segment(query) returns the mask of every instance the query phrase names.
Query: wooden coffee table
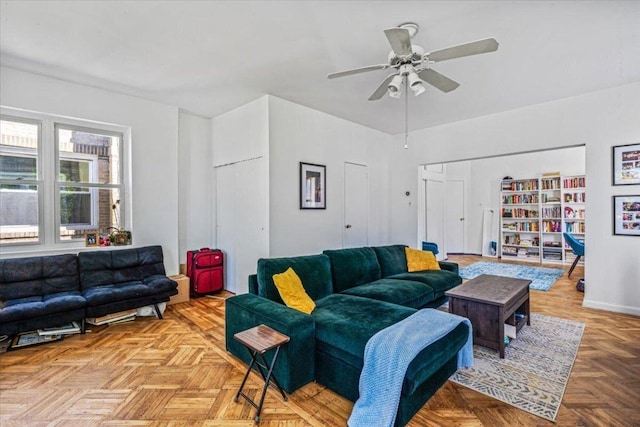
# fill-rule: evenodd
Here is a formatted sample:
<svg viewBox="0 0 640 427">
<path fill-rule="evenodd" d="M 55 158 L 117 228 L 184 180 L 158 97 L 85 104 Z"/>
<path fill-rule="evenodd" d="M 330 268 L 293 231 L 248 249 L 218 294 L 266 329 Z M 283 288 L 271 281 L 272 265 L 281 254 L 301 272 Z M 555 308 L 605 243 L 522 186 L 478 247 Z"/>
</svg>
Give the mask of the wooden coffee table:
<svg viewBox="0 0 640 427">
<path fill-rule="evenodd" d="M 516 334 L 525 324 L 530 325 L 529 280 L 489 275 L 481 275 L 446 292 L 445 295 L 449 297 L 449 312 L 468 318 L 471 322 L 473 329 L 473 339 L 475 344 L 499 350 L 500 358 L 504 358 L 505 350 L 504 338 L 505 334 L 505 323 L 516 327 Z"/>
</svg>

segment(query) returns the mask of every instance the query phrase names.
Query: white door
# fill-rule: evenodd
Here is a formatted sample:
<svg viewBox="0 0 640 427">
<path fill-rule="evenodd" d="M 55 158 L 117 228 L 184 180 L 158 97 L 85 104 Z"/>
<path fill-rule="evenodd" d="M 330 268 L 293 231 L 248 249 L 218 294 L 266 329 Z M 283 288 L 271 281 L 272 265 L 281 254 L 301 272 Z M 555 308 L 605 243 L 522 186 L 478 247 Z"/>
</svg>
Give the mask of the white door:
<svg viewBox="0 0 640 427">
<path fill-rule="evenodd" d="M 225 288 L 231 292 L 240 294 L 248 292 L 248 276 L 256 272 L 258 258 L 269 256 L 268 235 L 268 180 L 263 179 L 267 172 L 265 159 L 258 158 L 218 167 L 216 169 L 216 237 L 217 247 L 225 252 Z"/>
<path fill-rule="evenodd" d="M 224 252 L 224 276 L 225 289 L 235 293 L 236 291 L 235 268 L 235 246 L 236 242 L 235 235 L 235 204 L 236 182 L 235 178 L 236 174 L 236 165 L 231 165 L 221 166 L 215 169 L 216 183 L 216 246 Z"/>
<path fill-rule="evenodd" d="M 343 247 L 347 248 L 367 246 L 368 226 L 368 177 L 367 166 L 350 163 L 345 163 L 344 168 L 344 204 Z"/>
<path fill-rule="evenodd" d="M 464 213 L 464 180 L 446 180 L 445 211 L 445 233 L 447 253 L 461 254 L 464 253 L 464 226 L 465 222 Z"/>
<path fill-rule="evenodd" d="M 268 219 L 268 185 L 266 180 L 261 179 L 266 173 L 266 162 L 265 158 L 258 158 L 236 164 L 235 212 L 235 272 L 236 294 L 248 293 L 248 276 L 257 272 L 257 260 L 262 257 L 268 257 L 268 240 L 267 233 L 268 227 L 267 223 Z"/>
<path fill-rule="evenodd" d="M 426 180 L 425 210 L 426 234 L 426 241 L 436 243 L 439 250 L 438 259 L 442 259 L 447 250 L 444 245 L 444 181 Z"/>
</svg>

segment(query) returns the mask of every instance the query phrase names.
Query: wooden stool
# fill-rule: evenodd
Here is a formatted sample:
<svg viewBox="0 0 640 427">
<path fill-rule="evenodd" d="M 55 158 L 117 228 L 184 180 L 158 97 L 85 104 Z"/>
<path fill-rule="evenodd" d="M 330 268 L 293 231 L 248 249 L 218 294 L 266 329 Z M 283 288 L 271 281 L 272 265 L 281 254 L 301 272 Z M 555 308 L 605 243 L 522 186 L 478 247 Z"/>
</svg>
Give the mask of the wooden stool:
<svg viewBox="0 0 640 427">
<path fill-rule="evenodd" d="M 234 402 L 238 402 L 240 396 L 244 397 L 249 403 L 258 410 L 255 417 L 255 422 L 259 424 L 260 418 L 259 418 L 262 408 L 267 388 L 271 382 L 276 385 L 284 400 L 287 401 L 285 393 L 273 373 L 273 369 L 276 363 L 278 354 L 281 346 L 289 341 L 291 338 L 276 331 L 265 325 L 260 325 L 233 335 L 235 339 L 247 348 L 251 355 L 251 360 L 239 390 L 234 398 Z M 247 379 L 254 365 L 258 367 L 258 369 L 264 380 L 264 384 L 259 404 L 257 404 L 250 398 L 242 392 Z M 270 366 L 264 356 L 266 352 L 275 348 L 275 352 Z"/>
</svg>

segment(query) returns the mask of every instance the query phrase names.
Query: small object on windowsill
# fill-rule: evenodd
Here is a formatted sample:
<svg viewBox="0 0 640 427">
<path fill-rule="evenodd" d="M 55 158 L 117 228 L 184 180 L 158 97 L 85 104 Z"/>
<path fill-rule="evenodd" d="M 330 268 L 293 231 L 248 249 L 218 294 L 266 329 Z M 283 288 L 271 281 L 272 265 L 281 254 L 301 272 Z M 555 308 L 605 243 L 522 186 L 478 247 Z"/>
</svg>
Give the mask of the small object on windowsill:
<svg viewBox="0 0 640 427">
<path fill-rule="evenodd" d="M 115 246 L 128 245 L 132 245 L 132 233 L 127 230 L 121 230 L 111 226 L 108 230 L 110 230 L 109 239 L 109 243 L 104 245 L 106 246 L 111 245 Z"/>
</svg>

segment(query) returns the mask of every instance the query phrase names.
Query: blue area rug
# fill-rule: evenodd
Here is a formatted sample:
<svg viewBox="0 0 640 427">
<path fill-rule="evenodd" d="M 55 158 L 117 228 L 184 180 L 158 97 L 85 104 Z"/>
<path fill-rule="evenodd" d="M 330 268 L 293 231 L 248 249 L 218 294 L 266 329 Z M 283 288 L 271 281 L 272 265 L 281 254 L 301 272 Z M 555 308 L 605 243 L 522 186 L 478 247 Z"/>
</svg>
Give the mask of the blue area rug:
<svg viewBox="0 0 640 427">
<path fill-rule="evenodd" d="M 531 280 L 530 289 L 546 291 L 553 285 L 564 272 L 564 270 L 559 268 L 550 268 L 491 262 L 483 261 L 479 261 L 465 267 L 460 268 L 460 276 L 464 279 L 472 279 L 482 274 L 485 274 Z"/>
</svg>

